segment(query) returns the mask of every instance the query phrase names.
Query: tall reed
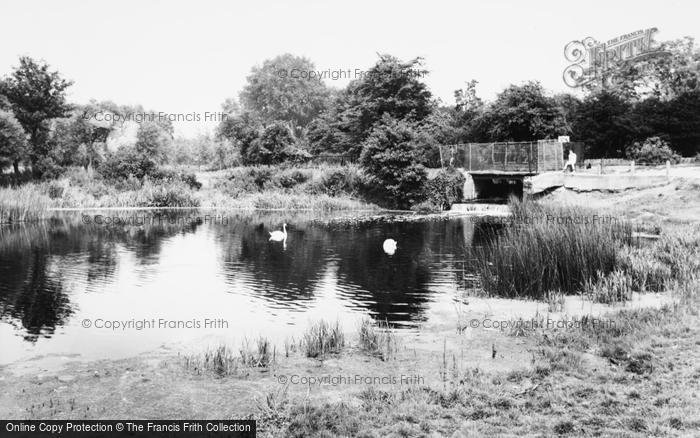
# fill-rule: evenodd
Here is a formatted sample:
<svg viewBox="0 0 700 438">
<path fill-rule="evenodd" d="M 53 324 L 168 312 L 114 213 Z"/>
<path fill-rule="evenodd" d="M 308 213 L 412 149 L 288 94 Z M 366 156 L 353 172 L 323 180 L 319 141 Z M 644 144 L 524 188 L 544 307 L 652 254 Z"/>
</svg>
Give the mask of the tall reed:
<svg viewBox="0 0 700 438">
<path fill-rule="evenodd" d="M 343 331 L 341 330 L 339 322 L 337 320 L 334 325 L 322 320 L 313 324 L 308 328 L 303 337 L 303 343 L 305 351 L 307 357 L 315 358 L 330 353 L 339 353 L 345 344 L 345 339 Z"/>
<path fill-rule="evenodd" d="M 0 223 L 13 223 L 43 219 L 47 210 L 51 204 L 51 199 L 40 191 L 37 185 L 29 183 L 18 187 L 0 188 Z"/>
<path fill-rule="evenodd" d="M 558 207 L 538 204 L 532 201 L 511 199 L 510 206 L 513 216 L 506 226 L 491 233 L 485 246 L 478 250 L 477 264 L 483 288 L 490 294 L 507 297 L 526 297 L 538 299 L 546 297 L 549 291 L 559 291 L 570 294 L 581 291 L 587 283 L 618 268 L 619 262 L 618 254 L 621 247 L 632 242 L 632 227 L 624 221 L 577 207 Z"/>
</svg>

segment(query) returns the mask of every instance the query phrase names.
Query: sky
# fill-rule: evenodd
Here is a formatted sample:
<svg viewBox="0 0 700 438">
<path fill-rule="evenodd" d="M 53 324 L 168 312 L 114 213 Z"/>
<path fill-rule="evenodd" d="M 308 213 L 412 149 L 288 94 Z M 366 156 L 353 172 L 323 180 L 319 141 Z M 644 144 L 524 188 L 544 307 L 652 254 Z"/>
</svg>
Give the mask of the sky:
<svg viewBox="0 0 700 438">
<path fill-rule="evenodd" d="M 563 47 L 569 42 L 590 36 L 602 42 L 640 29 L 657 27 L 656 42 L 688 36 L 700 39 L 700 4 L 697 0 L 635 1 L 442 1 L 399 1 L 363 0 L 350 2 L 270 0 L 254 1 L 98 1 L 0 0 L 0 77 L 10 73 L 21 55 L 44 60 L 74 82 L 67 95 L 72 104 L 87 103 L 90 99 L 109 100 L 121 105 L 142 105 L 145 109 L 177 114 L 217 112 L 226 98 L 238 96 L 252 67 L 279 54 L 290 53 L 311 59 L 319 70 L 368 70 L 378 59 L 378 53 L 387 53 L 406 60 L 422 56 L 430 73 L 425 79 L 434 95 L 449 105 L 454 102 L 454 91 L 472 79 L 478 80 L 477 95 L 490 100 L 508 85 L 537 79 L 551 92 L 573 91 L 561 80 L 567 64 Z M 189 137 L 214 130 L 217 121 L 176 122 L 176 135 Z M 327 80 L 327 85 L 339 88 L 344 87 L 349 80 Z"/>
</svg>

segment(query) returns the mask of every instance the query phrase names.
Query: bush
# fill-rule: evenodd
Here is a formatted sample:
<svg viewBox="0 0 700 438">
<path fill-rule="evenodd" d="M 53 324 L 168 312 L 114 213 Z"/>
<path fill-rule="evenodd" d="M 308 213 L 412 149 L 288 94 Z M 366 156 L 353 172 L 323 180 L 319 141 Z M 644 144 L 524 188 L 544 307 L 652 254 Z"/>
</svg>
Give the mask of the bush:
<svg viewBox="0 0 700 438">
<path fill-rule="evenodd" d="M 182 171 L 178 171 L 170 169 L 158 168 L 151 174 L 148 176 L 154 181 L 159 181 L 165 183 L 181 182 L 188 186 L 190 189 L 199 190 L 202 185 L 196 178 L 196 176 L 192 173 L 187 173 Z"/>
<path fill-rule="evenodd" d="M 427 176 L 425 168 L 416 161 L 419 148 L 416 141 L 418 135 L 407 122 L 384 118 L 379 126 L 374 129 L 368 138 L 363 144 L 360 162 L 367 173 L 380 190 L 379 195 L 383 203 L 391 207 L 402 208 L 407 208 L 421 200 Z"/>
<path fill-rule="evenodd" d="M 353 173 L 346 168 L 338 168 L 323 174 L 321 178 L 321 186 L 324 192 L 325 193 L 331 196 L 336 196 L 342 193 L 352 193 L 354 189 Z"/>
<path fill-rule="evenodd" d="M 298 169 L 292 169 L 283 171 L 277 176 L 277 180 L 279 184 L 282 188 L 288 189 L 304 183 L 310 179 L 310 175 Z"/>
<path fill-rule="evenodd" d="M 134 148 L 126 147 L 122 147 L 115 153 L 109 155 L 103 164 L 101 164 L 98 170 L 101 175 L 107 179 L 114 180 L 128 179 L 130 176 L 138 179 L 142 179 L 147 175 L 155 173 L 157 168 L 156 162 L 151 158 L 145 154 L 137 152 Z"/>
<path fill-rule="evenodd" d="M 53 182 L 49 184 L 47 191 L 49 198 L 54 199 L 62 198 L 63 196 L 64 191 L 64 187 L 56 182 Z"/>
<path fill-rule="evenodd" d="M 463 174 L 456 170 L 440 170 L 434 178 L 427 181 L 424 194 L 425 199 L 423 205 L 426 207 L 431 205 L 434 206 L 433 210 L 442 210 L 449 209 L 452 204 L 462 199 L 464 185 L 466 180 Z"/>
<path fill-rule="evenodd" d="M 153 186 L 147 181 L 144 185 L 143 190 L 147 195 L 147 207 L 198 207 L 200 204 L 199 200 L 193 196 L 188 187 L 181 182 Z"/>
<path fill-rule="evenodd" d="M 634 160 L 641 164 L 664 164 L 667 160 L 674 164 L 680 162 L 681 157 L 673 151 L 668 143 L 659 137 L 651 137 L 646 139 L 643 143 L 636 142 L 626 150 L 627 158 Z"/>
</svg>

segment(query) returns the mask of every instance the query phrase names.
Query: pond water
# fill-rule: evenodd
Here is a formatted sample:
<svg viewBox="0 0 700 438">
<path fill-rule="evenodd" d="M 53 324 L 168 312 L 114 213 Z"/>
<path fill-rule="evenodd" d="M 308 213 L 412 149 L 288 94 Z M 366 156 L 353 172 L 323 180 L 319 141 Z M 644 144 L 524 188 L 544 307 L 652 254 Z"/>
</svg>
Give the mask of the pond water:
<svg viewBox="0 0 700 438">
<path fill-rule="evenodd" d="M 368 316 L 410 330 L 428 322 L 436 307 L 450 305 L 464 285 L 481 234 L 470 217 L 404 221 L 390 218 L 344 218 L 280 212 L 235 213 L 198 210 L 165 213 L 152 211 L 63 213 L 39 225 L 0 228 L 0 364 L 48 356 L 68 356 L 86 359 L 127 357 L 164 346 L 183 349 L 222 342 L 238 342 L 263 336 L 278 340 L 299 336 L 312 320 L 338 320 L 347 331 L 355 331 L 361 318 Z M 284 222 L 288 223 L 286 242 L 270 242 L 268 231 L 279 230 Z M 394 238 L 399 244 L 394 255 L 385 254 L 382 243 L 388 238 Z"/>
</svg>

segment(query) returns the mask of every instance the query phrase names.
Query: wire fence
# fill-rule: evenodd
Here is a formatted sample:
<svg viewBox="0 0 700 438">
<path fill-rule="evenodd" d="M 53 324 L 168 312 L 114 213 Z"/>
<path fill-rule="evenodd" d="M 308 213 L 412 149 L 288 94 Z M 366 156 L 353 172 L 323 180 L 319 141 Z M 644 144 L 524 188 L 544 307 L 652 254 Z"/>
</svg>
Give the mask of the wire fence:
<svg viewBox="0 0 700 438">
<path fill-rule="evenodd" d="M 459 167 L 471 172 L 504 172 L 537 173 L 547 171 L 562 170 L 564 161 L 564 154 L 562 144 L 555 140 L 541 140 L 532 142 L 505 142 L 483 143 L 470 143 L 440 146 L 440 159 L 442 167 Z"/>
</svg>

